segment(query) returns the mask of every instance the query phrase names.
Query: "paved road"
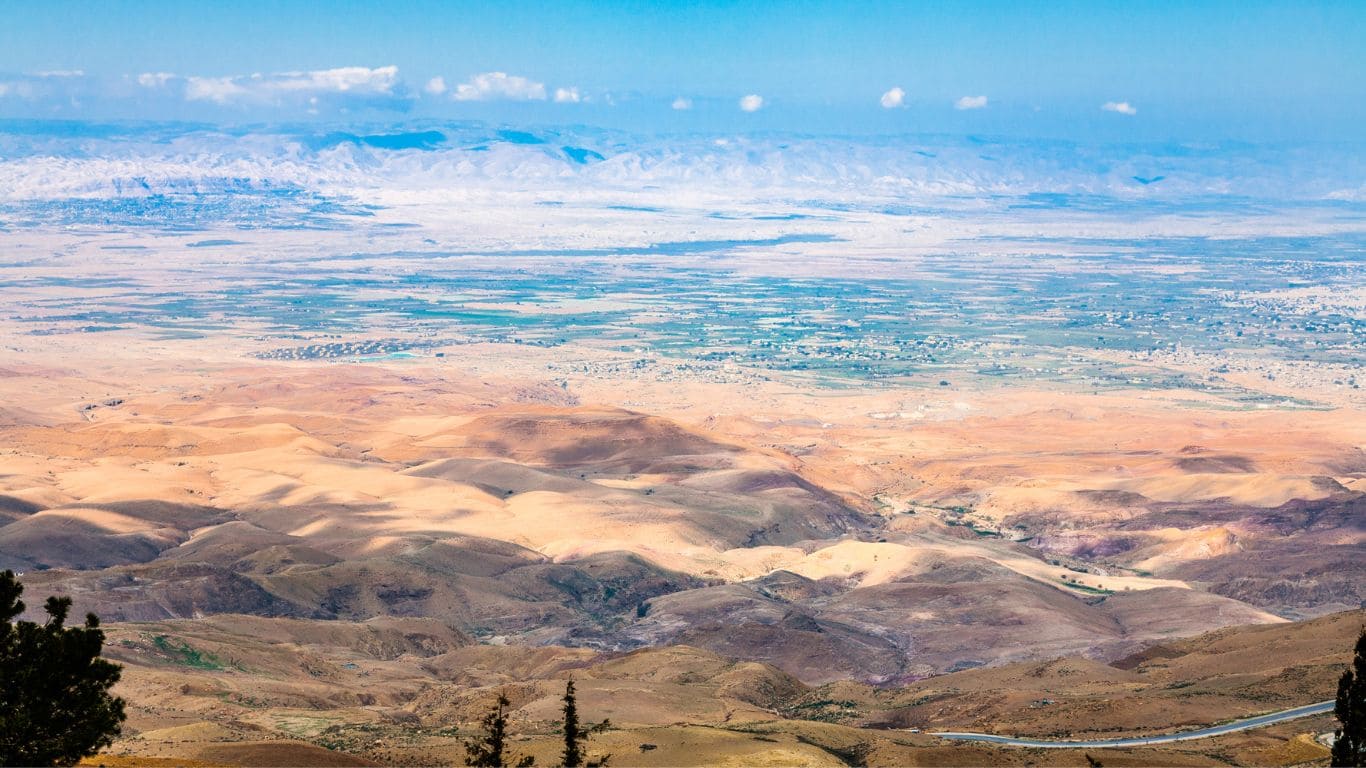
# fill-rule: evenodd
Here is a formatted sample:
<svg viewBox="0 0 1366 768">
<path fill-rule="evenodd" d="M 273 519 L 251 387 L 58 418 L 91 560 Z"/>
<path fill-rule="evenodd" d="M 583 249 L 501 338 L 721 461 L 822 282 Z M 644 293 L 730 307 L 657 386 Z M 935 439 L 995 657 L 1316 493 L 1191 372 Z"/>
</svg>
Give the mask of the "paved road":
<svg viewBox="0 0 1366 768">
<path fill-rule="evenodd" d="M 965 741 L 985 742 L 1002 745 L 1047 748 L 1095 748 L 1143 746 L 1210 737 L 1264 726 L 1285 721 L 1331 712 L 1334 707 L 1334 701 L 1326 701 L 1300 707 L 1202 729 L 1155 736 L 1088 741 L 1052 741 L 1016 738 L 989 734 L 954 732 L 943 732 L 931 734 L 942 738 Z"/>
</svg>

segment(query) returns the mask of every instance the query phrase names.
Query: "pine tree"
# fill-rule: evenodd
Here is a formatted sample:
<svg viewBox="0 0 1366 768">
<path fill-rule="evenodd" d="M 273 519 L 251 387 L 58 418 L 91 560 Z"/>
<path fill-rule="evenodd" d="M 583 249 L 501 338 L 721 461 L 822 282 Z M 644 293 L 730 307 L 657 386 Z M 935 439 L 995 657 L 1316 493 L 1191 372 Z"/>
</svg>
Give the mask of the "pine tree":
<svg viewBox="0 0 1366 768">
<path fill-rule="evenodd" d="M 1366 765 L 1366 630 L 1363 630 L 1356 643 L 1352 667 L 1345 671 L 1339 681 L 1334 713 L 1342 725 L 1337 731 L 1331 758 L 1331 766 L 1347 766 L 1359 768 Z"/>
<path fill-rule="evenodd" d="M 511 704 L 504 693 L 500 692 L 494 706 L 481 722 L 481 738 L 465 741 L 466 757 L 465 762 L 467 766 L 476 766 L 480 768 L 502 768 L 506 765 L 507 709 Z M 517 761 L 518 768 L 527 768 L 534 764 L 534 757 L 526 756 Z"/>
<path fill-rule="evenodd" d="M 70 598 L 49 597 L 44 607 L 49 619 L 43 624 L 15 619 L 26 610 L 20 598 L 24 589 L 11 570 L 0 573 L 0 765 L 50 766 L 71 765 L 109 745 L 118 734 L 125 716 L 123 700 L 108 693 L 120 676 L 120 666 L 100 658 L 105 637 L 94 614 L 87 614 L 84 626 L 65 627 L 71 604 Z"/>
<path fill-rule="evenodd" d="M 610 726 L 610 722 L 605 719 L 600 723 L 585 730 L 580 725 L 578 717 L 574 681 L 571 677 L 567 682 L 563 703 L 564 726 L 563 724 L 564 746 L 561 763 L 566 768 L 601 768 L 607 765 L 610 754 L 585 762 L 585 744 L 591 734 L 602 731 Z"/>
</svg>

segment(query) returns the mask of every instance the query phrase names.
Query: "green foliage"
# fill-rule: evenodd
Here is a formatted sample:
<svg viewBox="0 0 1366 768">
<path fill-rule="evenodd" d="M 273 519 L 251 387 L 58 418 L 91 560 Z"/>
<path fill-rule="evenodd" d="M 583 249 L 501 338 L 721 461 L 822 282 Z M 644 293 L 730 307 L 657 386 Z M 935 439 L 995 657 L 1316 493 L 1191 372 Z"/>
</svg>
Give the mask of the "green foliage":
<svg viewBox="0 0 1366 768">
<path fill-rule="evenodd" d="M 1353 664 L 1340 678 L 1334 712 L 1342 726 L 1337 731 L 1332 753 L 1331 766 L 1366 767 L 1366 630 L 1363 630 L 1356 643 Z"/>
<path fill-rule="evenodd" d="M 466 756 L 465 760 L 466 766 L 476 766 L 480 768 L 504 768 L 507 764 L 506 744 L 507 730 L 507 709 L 510 703 L 505 694 L 500 692 L 494 706 L 481 722 L 481 736 L 477 739 L 465 741 Z M 516 762 L 517 768 L 527 768 L 534 764 L 534 756 L 525 756 Z"/>
<path fill-rule="evenodd" d="M 204 670 L 221 670 L 226 668 L 217 657 L 210 653 L 203 652 L 182 641 L 176 642 L 172 641 L 165 635 L 154 635 L 152 639 L 153 645 L 161 652 L 177 663 Z"/>
<path fill-rule="evenodd" d="M 1062 578 L 1063 583 L 1071 589 L 1088 594 L 1102 596 L 1109 596 L 1115 593 L 1111 590 L 1089 586 L 1076 581 L 1069 581 L 1066 576 Z"/>
<path fill-rule="evenodd" d="M 99 658 L 105 640 L 96 615 L 88 614 L 82 627 L 64 626 L 71 604 L 70 598 L 49 597 L 45 605 L 47 622 L 15 621 L 26 608 L 20 598 L 23 588 L 11 570 L 0 573 L 0 764 L 32 766 L 71 765 L 111 744 L 125 718 L 123 700 L 109 695 L 109 689 L 120 679 L 120 666 Z"/>
<path fill-rule="evenodd" d="M 787 716 L 805 720 L 832 723 L 839 723 L 846 722 L 858 716 L 858 703 L 851 700 L 836 700 L 827 698 L 795 704 L 784 708 L 782 712 Z M 924 702 L 916 701 L 912 706 Z"/>
<path fill-rule="evenodd" d="M 562 765 L 566 768 L 579 768 L 583 764 L 582 743 L 586 737 L 580 733 L 573 679 L 567 681 L 563 704 L 563 712 L 564 718 L 563 733 L 565 746 L 562 758 Z"/>
<path fill-rule="evenodd" d="M 574 683 L 572 678 L 567 681 L 562 710 L 564 716 L 563 733 L 565 746 L 562 755 L 561 764 L 567 768 L 601 768 L 607 765 L 611 754 L 585 761 L 585 744 L 590 735 L 607 729 L 611 725 L 607 719 L 585 730 L 581 726 L 578 717 Z"/>
</svg>

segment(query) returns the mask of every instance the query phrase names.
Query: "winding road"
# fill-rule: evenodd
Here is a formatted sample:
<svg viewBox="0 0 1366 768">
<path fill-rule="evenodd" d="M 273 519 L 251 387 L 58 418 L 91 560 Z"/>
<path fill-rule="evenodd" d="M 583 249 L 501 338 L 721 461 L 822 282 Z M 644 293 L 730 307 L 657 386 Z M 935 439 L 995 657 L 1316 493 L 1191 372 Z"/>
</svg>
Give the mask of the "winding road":
<svg viewBox="0 0 1366 768">
<path fill-rule="evenodd" d="M 961 741 L 984 742 L 1009 746 L 1044 748 L 1096 748 L 1144 746 L 1211 737 L 1264 726 L 1295 719 L 1331 712 L 1336 702 L 1330 700 L 1201 729 L 1154 736 L 1088 741 L 1051 741 L 966 732 L 941 732 L 931 734 L 941 738 Z"/>
</svg>

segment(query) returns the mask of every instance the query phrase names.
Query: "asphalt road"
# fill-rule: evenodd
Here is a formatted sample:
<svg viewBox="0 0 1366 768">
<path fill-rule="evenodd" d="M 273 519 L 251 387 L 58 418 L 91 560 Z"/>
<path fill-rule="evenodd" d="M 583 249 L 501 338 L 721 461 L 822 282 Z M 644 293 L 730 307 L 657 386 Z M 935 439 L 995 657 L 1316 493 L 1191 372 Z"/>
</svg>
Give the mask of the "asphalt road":
<svg viewBox="0 0 1366 768">
<path fill-rule="evenodd" d="M 1154 736 L 1090 741 L 1052 741 L 1016 738 L 989 734 L 958 732 L 943 732 L 931 734 L 941 738 L 964 741 L 983 742 L 1011 746 L 1046 748 L 1095 748 L 1145 746 L 1210 737 L 1264 726 L 1295 719 L 1331 712 L 1335 705 L 1331 700 L 1197 730 Z"/>
</svg>

